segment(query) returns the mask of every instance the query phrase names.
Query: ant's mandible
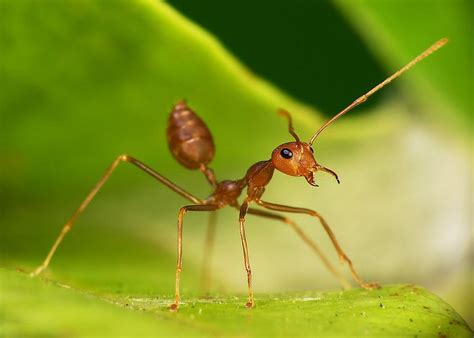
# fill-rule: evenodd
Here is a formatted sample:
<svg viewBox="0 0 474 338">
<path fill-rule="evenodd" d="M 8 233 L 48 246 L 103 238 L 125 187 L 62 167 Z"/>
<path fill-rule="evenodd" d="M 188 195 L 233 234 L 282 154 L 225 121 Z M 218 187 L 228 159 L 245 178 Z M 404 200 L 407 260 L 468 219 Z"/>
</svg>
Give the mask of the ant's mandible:
<svg viewBox="0 0 474 338">
<path fill-rule="evenodd" d="M 317 186 L 314 180 L 314 173 L 321 171 L 332 174 L 339 184 L 338 175 L 332 170 L 317 163 L 315 159 L 312 144 L 322 131 L 340 117 L 356 106 L 366 101 L 370 96 L 417 63 L 446 44 L 449 40 L 445 38 L 437 42 L 384 81 L 357 99 L 347 107 L 321 126 L 308 143 L 302 142 L 294 130 L 290 114 L 282 109 L 279 113 L 288 119 L 289 132 L 296 140 L 278 146 L 272 151 L 271 159 L 258 162 L 251 166 L 242 179 L 218 181 L 212 169 L 207 166 L 214 157 L 215 149 L 212 136 L 204 122 L 181 100 L 173 108 L 168 120 L 167 137 L 169 147 L 175 159 L 188 169 L 200 169 L 215 191 L 206 199 L 197 198 L 158 173 L 140 161 L 128 155 L 118 156 L 72 216 L 64 226 L 43 263 L 29 275 L 36 276 L 47 268 L 57 248 L 74 223 L 121 162 L 128 162 L 142 170 L 192 203 L 179 209 L 177 227 L 177 259 L 175 301 L 169 307 L 175 311 L 180 305 L 180 274 L 182 270 L 182 246 L 183 220 L 186 212 L 195 211 L 204 211 L 213 212 L 226 206 L 230 206 L 239 210 L 240 234 L 248 285 L 248 299 L 246 306 L 250 308 L 254 306 L 252 287 L 252 276 L 245 230 L 245 216 L 250 214 L 283 222 L 293 228 L 302 239 L 322 260 L 324 264 L 346 289 L 349 283 L 339 274 L 319 248 L 293 221 L 275 212 L 302 213 L 317 218 L 330 238 L 341 261 L 347 263 L 353 278 L 361 287 L 369 289 L 380 287 L 377 283 L 366 283 L 360 278 L 351 261 L 343 251 L 329 226 L 322 216 L 314 210 L 271 203 L 261 200 L 266 187 L 272 178 L 275 169 L 291 176 L 303 176 L 310 185 Z M 241 204 L 237 201 L 245 187 L 247 187 L 247 195 Z M 252 202 L 273 212 L 249 207 Z M 213 234 L 211 230 L 208 234 L 208 243 Z"/>
</svg>

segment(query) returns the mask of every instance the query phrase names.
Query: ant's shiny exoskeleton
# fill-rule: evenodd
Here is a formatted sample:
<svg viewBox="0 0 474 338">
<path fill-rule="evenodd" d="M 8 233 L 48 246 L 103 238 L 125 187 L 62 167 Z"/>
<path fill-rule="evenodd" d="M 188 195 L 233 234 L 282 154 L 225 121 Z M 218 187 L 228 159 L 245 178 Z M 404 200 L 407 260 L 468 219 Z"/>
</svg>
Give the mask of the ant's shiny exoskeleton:
<svg viewBox="0 0 474 338">
<path fill-rule="evenodd" d="M 182 270 L 182 245 L 183 221 L 185 213 L 191 211 L 204 211 L 213 212 L 226 206 L 230 206 L 239 210 L 240 235 L 248 284 L 248 299 L 246 306 L 250 308 L 254 306 L 252 287 L 252 276 L 245 230 L 245 216 L 249 214 L 281 221 L 293 228 L 321 259 L 330 272 L 338 278 L 343 287 L 349 287 L 348 283 L 331 264 L 315 243 L 290 219 L 275 212 L 302 213 L 317 218 L 330 238 L 342 262 L 346 262 L 354 279 L 361 287 L 369 289 L 380 287 L 377 283 L 366 283 L 360 278 L 351 261 L 341 248 L 328 224 L 321 215 L 314 210 L 270 203 L 261 199 L 266 187 L 271 180 L 275 169 L 291 176 L 303 176 L 310 185 L 317 186 L 314 180 L 314 173 L 321 171 L 332 174 L 339 184 L 338 176 L 334 171 L 319 164 L 315 160 L 312 144 L 322 131 L 340 117 L 353 108 L 366 101 L 370 96 L 417 63 L 447 43 L 446 38 L 437 42 L 384 81 L 357 99 L 346 108 L 322 125 L 308 142 L 302 142 L 294 130 L 289 112 L 281 110 L 280 114 L 288 118 L 289 132 L 296 140 L 278 146 L 273 151 L 270 159 L 256 163 L 250 167 L 242 179 L 217 181 L 212 169 L 207 166 L 214 157 L 215 148 L 212 136 L 204 122 L 182 100 L 174 106 L 168 121 L 167 136 L 169 147 L 175 159 L 188 169 L 200 169 L 215 191 L 206 199 L 197 198 L 158 173 L 140 161 L 128 155 L 118 156 L 72 216 L 64 226 L 43 263 L 31 273 L 32 277 L 40 274 L 48 265 L 57 248 L 74 223 L 121 162 L 128 162 L 142 170 L 192 203 L 179 209 L 177 229 L 177 256 L 175 301 L 169 307 L 175 311 L 180 305 L 180 274 Z M 244 188 L 247 188 L 246 196 L 242 203 L 237 202 Z M 274 212 L 248 207 L 252 203 Z M 209 231 L 208 238 L 213 238 L 213 231 Z"/>
</svg>

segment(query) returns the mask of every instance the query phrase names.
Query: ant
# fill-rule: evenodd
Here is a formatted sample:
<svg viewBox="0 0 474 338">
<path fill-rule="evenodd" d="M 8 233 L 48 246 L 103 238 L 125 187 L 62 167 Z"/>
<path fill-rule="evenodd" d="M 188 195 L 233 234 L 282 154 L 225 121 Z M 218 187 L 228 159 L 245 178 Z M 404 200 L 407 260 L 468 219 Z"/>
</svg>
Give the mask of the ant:
<svg viewBox="0 0 474 338">
<path fill-rule="evenodd" d="M 242 179 L 218 181 L 212 169 L 208 165 L 215 155 L 215 148 L 212 136 L 205 123 L 182 101 L 175 104 L 168 119 L 167 138 L 170 150 L 176 160 L 188 169 L 200 170 L 204 175 L 214 190 L 210 196 L 204 199 L 197 198 L 169 180 L 145 164 L 129 155 L 121 155 L 116 158 L 62 229 L 43 263 L 29 275 L 36 276 L 48 267 L 52 257 L 65 236 L 71 229 L 74 223 L 121 162 L 127 162 L 137 167 L 192 203 L 179 209 L 177 225 L 177 256 L 175 300 L 170 306 L 170 310 L 177 310 L 180 303 L 180 276 L 182 269 L 182 248 L 183 220 L 186 213 L 201 211 L 213 212 L 228 205 L 239 210 L 240 233 L 245 269 L 247 274 L 248 294 L 247 308 L 252 308 L 254 304 L 252 285 L 252 275 L 245 229 L 246 214 L 250 214 L 280 221 L 289 225 L 301 238 L 322 260 L 324 264 L 346 289 L 350 285 L 336 270 L 314 242 L 290 219 L 275 212 L 281 212 L 307 214 L 318 219 L 329 237 L 341 261 L 347 263 L 353 278 L 361 287 L 368 289 L 381 288 L 377 283 L 366 283 L 360 278 L 351 261 L 342 249 L 325 219 L 315 210 L 271 203 L 261 199 L 266 187 L 272 179 L 275 169 L 290 176 L 303 176 L 310 185 L 315 186 L 314 174 L 319 171 L 325 172 L 333 176 L 339 184 L 340 182 L 336 172 L 319 164 L 315 159 L 312 145 L 321 132 L 347 112 L 366 101 L 370 96 L 406 71 L 414 65 L 446 44 L 449 40 L 445 37 L 434 44 L 392 75 L 356 100 L 321 126 L 307 143 L 302 142 L 294 130 L 290 114 L 282 109 L 278 112 L 288 120 L 288 131 L 295 140 L 278 146 L 272 152 L 271 159 L 255 163 L 247 171 Z M 246 196 L 242 203 L 238 203 L 238 198 L 247 186 Z M 274 212 L 248 207 L 252 203 Z M 208 233 L 208 244 L 213 236 L 211 221 Z"/>
</svg>

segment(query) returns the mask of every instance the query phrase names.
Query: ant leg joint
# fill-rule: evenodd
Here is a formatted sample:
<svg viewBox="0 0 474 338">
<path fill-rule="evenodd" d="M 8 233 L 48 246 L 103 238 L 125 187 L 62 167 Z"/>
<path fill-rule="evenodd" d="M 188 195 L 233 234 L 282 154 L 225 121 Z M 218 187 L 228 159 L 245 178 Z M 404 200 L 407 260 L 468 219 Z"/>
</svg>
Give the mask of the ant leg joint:
<svg viewBox="0 0 474 338">
<path fill-rule="evenodd" d="M 354 101 L 354 103 L 358 104 L 357 105 L 365 102 L 366 100 L 367 102 L 368 96 L 365 94 L 364 94 Z"/>
<path fill-rule="evenodd" d="M 341 260 L 345 260 L 349 265 L 352 265 L 352 261 L 351 260 L 347 255 L 343 254 L 340 257 Z"/>
<path fill-rule="evenodd" d="M 62 230 L 62 234 L 64 234 L 64 235 L 68 233 L 72 228 L 72 224 L 71 223 L 67 223 Z"/>
<path fill-rule="evenodd" d="M 187 212 L 187 208 L 185 207 L 181 207 L 179 210 L 179 216 L 182 217 L 183 217 L 186 212 Z"/>
<path fill-rule="evenodd" d="M 118 160 L 124 161 L 128 161 L 130 158 L 130 156 L 126 154 L 123 154 L 118 157 L 120 159 Z"/>
</svg>

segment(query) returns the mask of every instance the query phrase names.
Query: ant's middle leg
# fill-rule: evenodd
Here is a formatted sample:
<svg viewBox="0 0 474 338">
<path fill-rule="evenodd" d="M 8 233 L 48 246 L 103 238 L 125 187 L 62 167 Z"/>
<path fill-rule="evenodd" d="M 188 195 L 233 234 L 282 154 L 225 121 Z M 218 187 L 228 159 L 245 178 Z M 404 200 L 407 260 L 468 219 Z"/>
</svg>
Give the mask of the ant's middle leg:
<svg viewBox="0 0 474 338">
<path fill-rule="evenodd" d="M 30 276 L 38 276 L 43 270 L 47 268 L 55 252 L 65 236 L 71 229 L 74 223 L 80 215 L 86 208 L 114 171 L 121 162 L 126 162 L 131 163 L 171 189 L 185 198 L 196 204 L 204 203 L 199 199 L 192 195 L 152 169 L 148 166 L 136 159 L 128 155 L 120 155 L 115 160 L 107 169 L 103 175 L 80 205 L 79 207 L 63 227 L 59 235 L 50 250 L 47 256 L 41 265 L 37 267 L 34 271 L 30 273 Z"/>
<path fill-rule="evenodd" d="M 321 224 L 328 235 L 339 256 L 340 260 L 347 263 L 354 279 L 360 286 L 367 289 L 371 289 L 380 288 L 379 284 L 375 283 L 367 283 L 362 280 L 353 266 L 352 262 L 349 258 L 344 252 L 336 239 L 334 234 L 328 224 L 325 220 L 320 214 L 313 210 L 304 208 L 293 207 L 289 206 L 265 202 L 261 200 L 257 200 L 256 203 L 264 208 L 276 211 L 295 213 L 300 213 L 307 214 L 314 217 L 318 218 Z"/>
<path fill-rule="evenodd" d="M 220 208 L 219 206 L 215 205 L 204 205 L 190 205 L 180 208 L 178 215 L 177 230 L 177 262 L 176 273 L 175 296 L 175 302 L 168 307 L 172 310 L 177 310 L 179 306 L 180 302 L 180 274 L 182 270 L 182 248 L 183 226 L 183 222 L 185 213 L 189 211 L 214 211 Z"/>
<path fill-rule="evenodd" d="M 351 289 L 350 283 L 346 279 L 331 263 L 315 242 L 309 238 L 306 234 L 295 222 L 288 218 L 284 216 L 278 214 L 252 208 L 249 208 L 247 213 L 262 217 L 277 220 L 282 222 L 290 226 L 297 234 L 312 250 L 322 261 L 323 263 L 333 276 L 338 279 L 339 282 L 344 289 Z"/>
</svg>

